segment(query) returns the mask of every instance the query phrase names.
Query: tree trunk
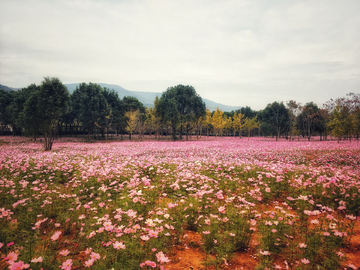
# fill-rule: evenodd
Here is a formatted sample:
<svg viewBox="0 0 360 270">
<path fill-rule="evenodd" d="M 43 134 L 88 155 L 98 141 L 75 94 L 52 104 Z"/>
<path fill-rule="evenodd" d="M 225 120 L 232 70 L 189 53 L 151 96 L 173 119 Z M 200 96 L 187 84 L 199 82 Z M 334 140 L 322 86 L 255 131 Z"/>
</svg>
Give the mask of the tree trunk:
<svg viewBox="0 0 360 270">
<path fill-rule="evenodd" d="M 175 142 L 176 138 L 176 123 L 172 123 L 172 138 Z"/>
</svg>

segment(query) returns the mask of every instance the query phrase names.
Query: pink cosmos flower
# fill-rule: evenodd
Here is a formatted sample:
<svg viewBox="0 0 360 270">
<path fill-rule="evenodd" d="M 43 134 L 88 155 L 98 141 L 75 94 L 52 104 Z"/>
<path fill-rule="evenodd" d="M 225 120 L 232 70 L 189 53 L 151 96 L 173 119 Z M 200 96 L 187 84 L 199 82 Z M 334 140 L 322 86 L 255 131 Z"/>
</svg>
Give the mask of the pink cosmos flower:
<svg viewBox="0 0 360 270">
<path fill-rule="evenodd" d="M 18 254 L 14 252 L 10 252 L 4 259 L 5 260 L 11 261 L 13 262 L 17 260 L 18 256 Z"/>
<path fill-rule="evenodd" d="M 59 254 L 63 256 L 66 256 L 70 253 L 69 250 L 66 249 L 59 252 Z"/>
<path fill-rule="evenodd" d="M 62 232 L 60 231 L 56 231 L 51 238 L 52 241 L 56 241 L 58 239 Z"/>
<path fill-rule="evenodd" d="M 101 258 L 100 255 L 100 254 L 93 252 L 91 252 L 90 257 L 95 261 Z"/>
<path fill-rule="evenodd" d="M 24 265 L 25 266 L 23 262 L 21 261 L 14 263 L 8 268 L 11 270 L 20 270 L 24 269 Z"/>
<path fill-rule="evenodd" d="M 159 263 L 166 263 L 171 261 L 162 253 L 164 252 L 160 252 L 156 254 L 157 259 Z"/>
<path fill-rule="evenodd" d="M 60 269 L 67 270 L 71 270 L 71 267 L 73 263 L 72 264 L 72 259 L 69 259 L 64 262 L 63 263 L 60 267 Z"/>
<path fill-rule="evenodd" d="M 156 267 L 156 263 L 148 260 L 146 261 L 145 262 L 140 264 L 140 267 L 143 268 L 145 266 L 152 266 L 150 267 L 155 268 Z"/>
<path fill-rule="evenodd" d="M 150 230 L 148 234 L 151 238 L 152 237 L 157 238 L 158 236 L 158 232 L 153 230 Z"/>
<path fill-rule="evenodd" d="M 105 203 L 100 203 L 98 204 L 100 207 L 104 207 L 105 205 Z"/>
<path fill-rule="evenodd" d="M 122 242 L 115 241 L 117 242 L 113 243 L 113 247 L 118 250 L 121 249 L 126 249 L 126 247 L 124 243 Z"/>
<path fill-rule="evenodd" d="M 39 256 L 41 257 L 35 258 L 34 258 L 30 261 L 33 263 L 41 263 L 43 261 L 43 257 Z"/>
<path fill-rule="evenodd" d="M 93 265 L 94 261 L 93 259 L 88 259 L 90 260 L 85 261 L 85 267 L 91 267 Z"/>
<path fill-rule="evenodd" d="M 300 260 L 302 261 L 301 262 L 304 264 L 309 264 L 310 262 L 308 259 L 304 258 Z"/>
<path fill-rule="evenodd" d="M 345 255 L 343 253 L 339 251 L 340 252 L 335 253 L 341 258 Z"/>
<path fill-rule="evenodd" d="M 351 264 L 348 264 L 347 266 L 354 270 L 358 269 L 355 265 Z"/>
<path fill-rule="evenodd" d="M 89 239 L 93 237 L 96 233 L 97 232 L 93 231 L 86 237 Z"/>
<path fill-rule="evenodd" d="M 220 206 L 218 209 L 218 210 L 220 213 L 225 214 L 225 206 Z"/>
<path fill-rule="evenodd" d="M 150 238 L 150 237 L 146 235 L 143 235 L 139 237 L 144 241 L 148 241 Z"/>
</svg>

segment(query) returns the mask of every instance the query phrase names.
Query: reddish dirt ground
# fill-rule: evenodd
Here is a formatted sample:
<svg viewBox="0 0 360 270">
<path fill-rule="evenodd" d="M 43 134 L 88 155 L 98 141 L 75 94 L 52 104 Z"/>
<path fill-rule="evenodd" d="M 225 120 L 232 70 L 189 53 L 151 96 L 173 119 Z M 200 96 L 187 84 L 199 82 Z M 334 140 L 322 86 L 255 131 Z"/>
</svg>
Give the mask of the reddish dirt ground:
<svg viewBox="0 0 360 270">
<path fill-rule="evenodd" d="M 181 270 L 185 269 L 198 270 L 203 269 L 212 270 L 216 268 L 212 266 L 205 267 L 203 263 L 206 256 L 205 252 L 201 248 L 201 234 L 191 231 L 186 231 L 182 243 L 174 248 L 172 253 L 170 256 L 171 263 L 167 264 L 166 268 L 170 270 L 171 269 L 177 269 Z M 224 261 L 221 267 L 223 269 L 232 269 L 237 270 L 244 269 L 255 269 L 257 262 L 255 258 L 254 260 L 255 250 L 251 249 L 246 252 L 236 252 L 235 256 L 229 263 L 228 261 L 226 266 Z"/>
<path fill-rule="evenodd" d="M 181 244 L 173 248 L 172 252 L 169 256 L 171 262 L 166 265 L 166 269 L 193 270 L 214 270 L 216 267 L 205 267 L 203 263 L 205 258 L 205 253 L 201 248 L 201 236 L 199 233 L 191 231 L 186 231 L 185 236 Z M 255 269 L 258 263 L 256 256 L 256 235 L 254 235 L 249 251 L 245 252 L 236 252 L 234 257 L 231 261 L 227 261 L 228 265 L 222 264 L 220 268 L 222 269 L 237 270 L 248 270 Z M 354 232 L 356 234 L 352 237 L 349 247 L 339 250 L 346 255 L 346 259 L 342 264 L 342 269 L 352 269 L 347 266 L 351 264 L 360 269 L 360 220 L 357 220 Z"/>
</svg>

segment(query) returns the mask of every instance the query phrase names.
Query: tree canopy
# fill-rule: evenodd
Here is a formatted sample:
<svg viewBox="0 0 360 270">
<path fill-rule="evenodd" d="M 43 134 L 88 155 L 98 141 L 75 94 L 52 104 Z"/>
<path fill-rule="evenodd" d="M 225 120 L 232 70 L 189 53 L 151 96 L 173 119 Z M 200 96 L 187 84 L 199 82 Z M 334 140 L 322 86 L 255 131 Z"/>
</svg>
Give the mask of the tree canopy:
<svg viewBox="0 0 360 270">
<path fill-rule="evenodd" d="M 180 125 L 180 139 L 182 139 L 183 128 L 190 122 L 206 114 L 206 108 L 205 104 L 192 86 L 176 85 L 178 86 L 169 87 L 162 95 L 159 100 L 157 108 L 158 113 L 162 117 L 163 121 L 168 121 L 171 123 L 173 140 L 176 138 L 176 134 L 177 126 Z"/>
<path fill-rule="evenodd" d="M 276 136 L 276 140 L 278 140 L 281 134 L 286 132 L 289 131 L 290 123 L 290 119 L 288 111 L 282 102 L 281 103 L 275 102 L 271 103 L 273 104 L 268 104 L 266 108 L 262 111 L 259 114 L 259 118 L 262 123 L 261 129 L 266 130 L 272 134 Z"/>
</svg>

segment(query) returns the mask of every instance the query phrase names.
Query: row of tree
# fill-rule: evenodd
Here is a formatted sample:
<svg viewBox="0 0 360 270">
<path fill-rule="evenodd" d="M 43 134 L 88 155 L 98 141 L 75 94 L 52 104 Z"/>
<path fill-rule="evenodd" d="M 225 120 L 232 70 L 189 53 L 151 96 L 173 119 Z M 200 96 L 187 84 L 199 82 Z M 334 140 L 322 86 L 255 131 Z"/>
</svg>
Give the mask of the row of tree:
<svg viewBox="0 0 360 270">
<path fill-rule="evenodd" d="M 310 140 L 313 135 L 318 134 L 325 140 L 330 133 L 338 137 L 359 138 L 360 128 L 360 94 L 348 94 L 347 97 L 329 101 L 321 108 L 311 102 L 303 106 L 295 101 L 290 101 L 285 105 L 281 102 L 274 102 L 262 110 L 256 112 L 249 107 L 244 107 L 239 110 L 230 112 L 224 112 L 218 109 L 212 112 L 207 109 L 205 104 L 192 86 L 178 85 L 167 89 L 160 98 L 156 98 L 152 108 L 147 108 L 137 99 L 133 97 L 125 97 L 121 100 L 114 90 L 103 88 L 96 84 L 81 83 L 71 95 L 58 78 L 44 78 L 43 82 L 38 86 L 34 84 L 20 90 L 7 92 L 0 89 L 0 119 L 1 133 L 6 128 L 10 128 L 14 135 L 24 134 L 35 138 L 40 135 L 44 135 L 45 150 L 50 150 L 55 139 L 59 133 L 76 134 L 80 133 L 85 134 L 88 140 L 99 135 L 107 139 L 108 132 L 119 134 L 128 133 L 131 140 L 132 134 L 137 133 L 141 139 L 144 134 L 154 134 L 157 138 L 163 134 L 172 134 L 173 140 L 179 135 L 181 140 L 184 134 L 187 140 L 190 134 L 223 136 L 227 135 L 238 136 L 251 135 L 256 129 L 257 135 L 268 136 L 275 136 L 277 140 L 282 136 L 290 139 L 294 136 L 304 136 Z"/>
<path fill-rule="evenodd" d="M 282 102 L 274 102 L 266 106 L 263 110 L 257 111 L 253 111 L 248 107 L 228 113 L 224 113 L 218 110 L 212 113 L 208 112 L 205 124 L 212 125 L 213 129 L 219 131 L 228 135 L 232 132 L 237 132 L 241 137 L 245 132 L 249 137 L 251 130 L 257 130 L 259 135 L 264 136 L 275 136 L 277 141 L 281 136 L 291 139 L 295 136 L 301 136 L 310 140 L 312 136 L 319 135 L 321 140 L 326 140 L 329 134 L 337 137 L 339 141 L 342 138 L 351 138 L 355 137 L 359 140 L 360 130 L 360 94 L 349 93 L 347 97 L 339 98 L 326 102 L 321 109 L 316 104 L 312 102 L 303 105 L 292 100 L 286 103 L 286 105 Z"/>
</svg>

